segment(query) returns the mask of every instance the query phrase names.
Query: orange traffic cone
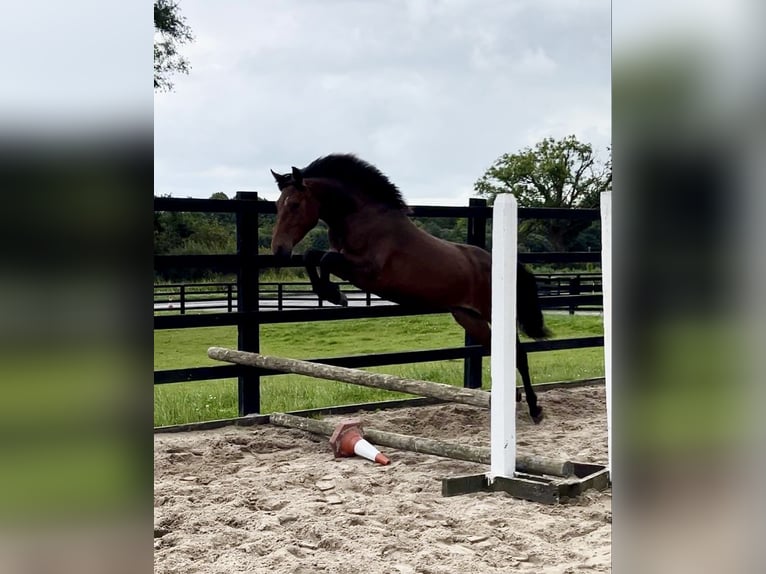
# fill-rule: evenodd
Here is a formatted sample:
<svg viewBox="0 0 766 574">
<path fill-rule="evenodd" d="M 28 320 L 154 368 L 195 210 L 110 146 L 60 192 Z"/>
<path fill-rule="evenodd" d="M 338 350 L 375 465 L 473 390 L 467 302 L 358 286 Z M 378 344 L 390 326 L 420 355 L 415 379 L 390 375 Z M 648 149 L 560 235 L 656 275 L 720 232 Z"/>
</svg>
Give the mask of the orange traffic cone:
<svg viewBox="0 0 766 574">
<path fill-rule="evenodd" d="M 382 465 L 389 465 L 390 459 L 378 451 L 373 445 L 363 438 L 363 434 L 361 423 L 358 419 L 341 421 L 336 427 L 330 439 L 330 443 L 333 449 L 333 452 L 336 457 L 348 457 L 356 455 L 363 457 Z"/>
</svg>

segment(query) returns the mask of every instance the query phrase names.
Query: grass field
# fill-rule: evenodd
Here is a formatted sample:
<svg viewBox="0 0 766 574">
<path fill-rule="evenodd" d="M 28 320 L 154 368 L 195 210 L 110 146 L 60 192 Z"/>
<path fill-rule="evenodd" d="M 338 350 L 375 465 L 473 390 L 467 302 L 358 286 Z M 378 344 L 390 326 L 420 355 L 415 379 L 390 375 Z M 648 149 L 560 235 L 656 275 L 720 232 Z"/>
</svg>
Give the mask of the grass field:
<svg viewBox="0 0 766 574">
<path fill-rule="evenodd" d="M 447 314 L 411 317 L 267 325 L 261 329 L 261 349 L 263 353 L 298 358 L 311 358 L 462 346 L 465 332 Z M 157 385 L 154 390 L 154 425 L 158 426 L 237 416 L 237 380 L 215 380 L 211 381 Z M 390 399 L 405 396 L 396 393 L 291 375 L 262 378 L 262 411 L 266 413 Z M 211 327 L 209 328 L 154 331 L 155 370 L 221 364 L 207 358 L 206 351 L 209 346 L 236 347 L 236 327 Z M 529 359 L 533 383 L 603 376 L 603 348 L 533 353 Z M 381 367 L 372 370 L 408 377 L 462 385 L 462 360 Z M 556 339 L 603 334 L 601 317 L 546 314 L 546 322 Z M 484 385 L 489 386 L 489 359 L 484 359 Z"/>
</svg>

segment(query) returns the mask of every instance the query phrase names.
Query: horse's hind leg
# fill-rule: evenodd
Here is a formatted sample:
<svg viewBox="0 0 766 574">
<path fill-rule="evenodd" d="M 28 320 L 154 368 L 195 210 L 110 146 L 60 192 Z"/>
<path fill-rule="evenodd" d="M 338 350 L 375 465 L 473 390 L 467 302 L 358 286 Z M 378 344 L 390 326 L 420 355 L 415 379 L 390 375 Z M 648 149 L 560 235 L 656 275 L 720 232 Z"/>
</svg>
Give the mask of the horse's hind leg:
<svg viewBox="0 0 766 574">
<path fill-rule="evenodd" d="M 453 317 L 478 343 L 489 349 L 491 344 L 491 330 L 489 324 L 477 313 L 468 309 L 458 308 L 451 310 Z M 536 423 L 541 422 L 543 415 L 542 408 L 538 405 L 536 394 L 532 386 L 528 363 L 527 354 L 523 349 L 517 335 L 516 340 L 517 367 L 520 373 L 531 418 Z M 520 401 L 520 393 L 517 388 L 517 401 Z"/>
<path fill-rule="evenodd" d="M 479 314 L 471 310 L 462 308 L 455 308 L 450 311 L 455 319 L 477 343 L 489 350 L 491 349 L 491 329 L 488 322 L 482 318 Z M 520 391 L 517 387 L 516 394 L 516 401 L 520 403 L 521 397 Z"/>
<path fill-rule="evenodd" d="M 454 308 L 450 310 L 457 323 L 461 325 L 472 338 L 479 344 L 489 349 L 491 341 L 491 331 L 488 322 L 481 317 L 478 313 L 472 310 L 464 308 Z"/>
<path fill-rule="evenodd" d="M 517 334 L 516 340 L 517 360 L 517 367 L 521 376 L 525 392 L 526 400 L 528 405 L 531 418 L 536 423 L 542 422 L 543 414 L 542 409 L 537 403 L 537 396 L 532 386 L 527 357 L 527 353 L 523 350 Z"/>
</svg>

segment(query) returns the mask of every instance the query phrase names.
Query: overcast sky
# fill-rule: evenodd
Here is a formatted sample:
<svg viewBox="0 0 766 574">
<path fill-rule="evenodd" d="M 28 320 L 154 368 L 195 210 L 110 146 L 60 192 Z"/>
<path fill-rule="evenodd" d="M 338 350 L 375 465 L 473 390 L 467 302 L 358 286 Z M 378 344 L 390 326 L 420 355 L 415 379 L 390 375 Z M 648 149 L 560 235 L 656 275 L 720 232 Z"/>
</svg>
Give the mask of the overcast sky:
<svg viewBox="0 0 766 574">
<path fill-rule="evenodd" d="M 515 152 L 548 136 L 560 138 L 571 133 L 592 144 L 603 159 L 611 142 L 610 0 L 258 0 L 181 0 L 180 7 L 196 39 L 182 50 L 193 65 L 189 76 L 175 76 L 175 91 L 155 95 L 155 193 L 183 197 L 208 197 L 219 190 L 230 196 L 238 190 L 254 190 L 273 200 L 278 194 L 268 169 L 286 171 L 293 165 L 302 167 L 321 155 L 350 151 L 380 168 L 400 188 L 409 204 L 465 205 L 473 192 L 473 183 L 502 153 Z"/>
</svg>

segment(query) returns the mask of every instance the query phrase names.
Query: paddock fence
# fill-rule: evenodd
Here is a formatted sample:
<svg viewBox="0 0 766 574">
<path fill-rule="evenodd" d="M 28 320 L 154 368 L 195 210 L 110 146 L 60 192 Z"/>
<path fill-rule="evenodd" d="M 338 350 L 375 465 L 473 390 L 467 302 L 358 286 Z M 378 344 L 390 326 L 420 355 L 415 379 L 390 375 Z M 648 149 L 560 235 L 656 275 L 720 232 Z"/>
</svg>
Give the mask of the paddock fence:
<svg viewBox="0 0 766 574">
<path fill-rule="evenodd" d="M 221 283 L 209 289 L 223 289 L 226 294 L 223 305 L 189 311 L 196 296 L 188 286 L 184 286 L 184 307 L 176 312 L 163 311 L 154 315 L 154 330 L 236 326 L 239 350 L 258 353 L 260 349 L 261 326 L 268 324 L 397 317 L 444 313 L 443 310 L 390 304 L 368 304 L 343 307 L 330 306 L 292 307 L 285 305 L 284 293 L 294 286 L 260 282 L 260 271 L 267 268 L 304 267 L 300 254 L 284 259 L 258 253 L 258 225 L 260 215 L 276 214 L 275 202 L 258 200 L 257 192 L 241 191 L 232 199 L 154 198 L 154 211 L 161 212 L 235 213 L 236 253 L 208 255 L 154 255 L 154 272 L 183 268 L 204 268 L 216 273 L 235 275 L 235 283 Z M 359 368 L 460 359 L 464 361 L 464 387 L 480 388 L 482 384 L 482 358 L 489 353 L 466 336 L 465 346 L 436 349 L 318 358 L 311 361 L 344 367 Z M 154 372 L 154 385 L 208 380 L 236 378 L 238 382 L 238 408 L 240 416 L 259 413 L 261 406 L 260 377 L 282 374 L 276 371 L 236 365 L 210 366 L 160 370 Z M 581 273 L 575 282 L 538 275 L 543 309 L 600 309 L 603 304 L 600 275 Z M 466 243 L 487 249 L 487 229 L 492 217 L 492 209 L 485 200 L 472 198 L 468 206 L 412 206 L 412 216 L 420 218 L 465 218 L 467 223 Z M 573 252 L 519 252 L 519 261 L 526 264 L 567 264 L 584 263 L 601 264 L 601 251 Z M 550 219 L 596 221 L 601 217 L 598 209 L 519 208 L 519 219 Z M 602 335 L 522 343 L 528 353 L 604 346 Z M 283 304 L 264 308 L 261 304 L 263 294 L 277 293 L 282 290 Z M 203 293 L 202 301 L 212 293 Z"/>
<path fill-rule="evenodd" d="M 198 311 L 223 310 L 230 313 L 235 311 L 237 306 L 237 295 L 236 282 L 181 283 L 155 284 L 153 302 L 155 312 L 162 311 L 175 312 L 181 314 Z M 320 308 L 330 305 L 320 298 L 312 291 L 310 281 L 259 282 L 259 284 L 259 308 L 265 310 L 272 309 L 281 310 L 307 308 Z M 594 272 L 568 273 L 535 273 L 539 293 L 542 298 L 557 295 L 577 295 L 587 293 L 602 293 L 601 273 Z M 395 305 L 371 293 L 359 289 L 347 282 L 336 281 L 351 306 Z M 574 303 L 567 305 L 546 305 L 546 309 L 566 310 L 571 314 L 580 311 L 601 311 L 601 305 Z"/>
</svg>

